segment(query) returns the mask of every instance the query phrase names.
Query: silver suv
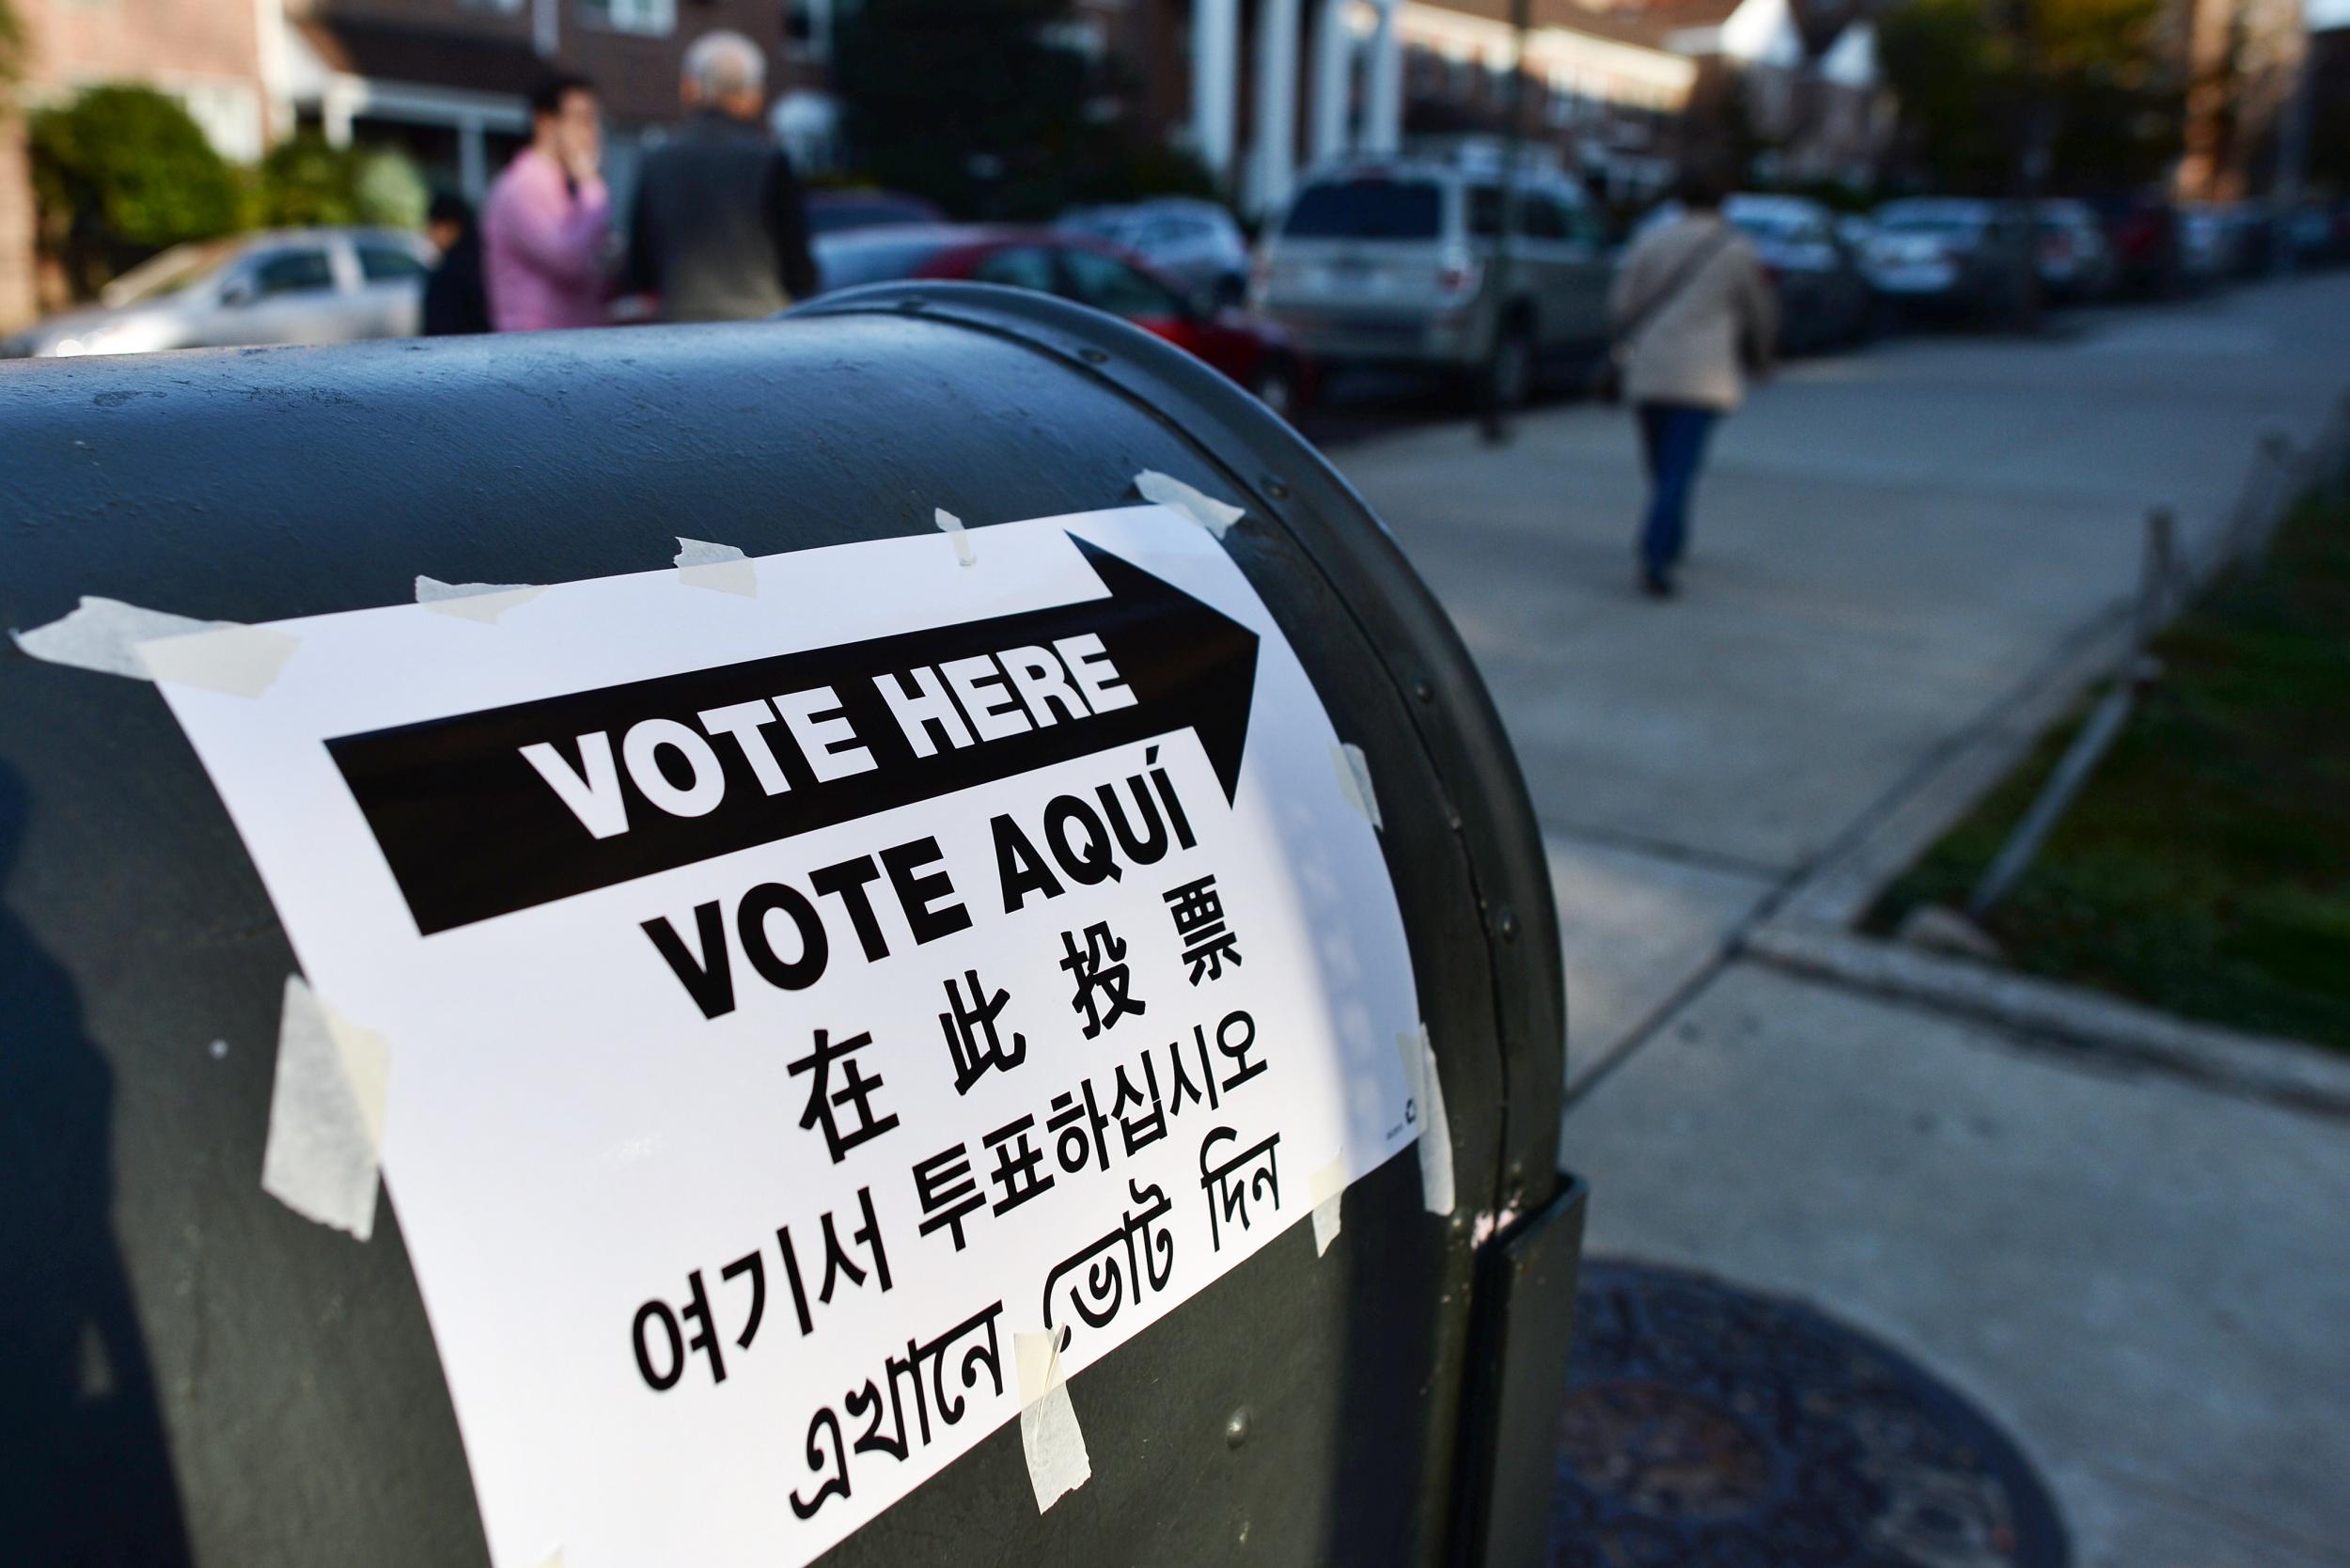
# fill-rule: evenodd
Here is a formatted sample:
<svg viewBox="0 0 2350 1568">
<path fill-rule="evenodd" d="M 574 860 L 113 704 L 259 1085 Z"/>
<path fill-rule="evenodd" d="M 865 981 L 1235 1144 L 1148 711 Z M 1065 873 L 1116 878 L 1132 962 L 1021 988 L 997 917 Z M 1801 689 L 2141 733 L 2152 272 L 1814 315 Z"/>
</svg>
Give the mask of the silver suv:
<svg viewBox="0 0 2350 1568">
<path fill-rule="evenodd" d="M 1308 175 L 1261 243 L 1251 290 L 1258 308 L 1278 321 L 1324 366 L 1376 363 L 1449 373 L 1509 406 L 1531 391 L 1543 362 L 1604 353 L 1614 260 L 1597 214 L 1577 184 L 1557 170 L 1522 169 L 1517 180 L 1519 225 L 1512 243 L 1506 291 L 1496 284 L 1494 256 L 1504 207 L 1498 165 L 1405 158 L 1334 165 Z"/>
</svg>

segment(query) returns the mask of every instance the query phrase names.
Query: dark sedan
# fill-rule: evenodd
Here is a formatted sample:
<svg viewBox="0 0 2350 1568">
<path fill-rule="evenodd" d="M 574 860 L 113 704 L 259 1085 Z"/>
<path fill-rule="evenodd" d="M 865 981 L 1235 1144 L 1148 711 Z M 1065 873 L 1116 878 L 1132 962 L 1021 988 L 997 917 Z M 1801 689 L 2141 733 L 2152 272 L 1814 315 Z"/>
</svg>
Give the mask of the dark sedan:
<svg viewBox="0 0 2350 1568">
<path fill-rule="evenodd" d="M 1874 212 L 1875 234 L 1865 262 L 1872 286 L 1883 296 L 1909 306 L 1941 309 L 1981 321 L 1999 320 L 2011 314 L 2027 288 L 2027 269 L 2033 261 L 2023 209 L 2015 203 L 1965 198 L 1915 198 L 1887 203 Z"/>
<path fill-rule="evenodd" d="M 1236 381 L 1285 417 L 1303 406 L 1313 388 L 1309 363 L 1279 326 L 1234 308 L 1189 297 L 1145 264 L 1105 242 L 1052 230 L 998 227 L 932 226 L 876 227 L 817 236 L 814 250 L 824 290 L 892 279 L 931 278 L 988 282 L 1053 293 L 1104 310 L 1183 348 Z"/>
<path fill-rule="evenodd" d="M 1790 354 L 1856 343 L 1869 336 L 1873 325 L 1874 299 L 1866 273 L 1835 227 L 1833 213 L 1820 202 L 1797 196 L 1740 194 L 1727 199 L 1723 215 L 1747 235 L 1778 290 L 1781 306 L 1780 350 Z"/>
</svg>

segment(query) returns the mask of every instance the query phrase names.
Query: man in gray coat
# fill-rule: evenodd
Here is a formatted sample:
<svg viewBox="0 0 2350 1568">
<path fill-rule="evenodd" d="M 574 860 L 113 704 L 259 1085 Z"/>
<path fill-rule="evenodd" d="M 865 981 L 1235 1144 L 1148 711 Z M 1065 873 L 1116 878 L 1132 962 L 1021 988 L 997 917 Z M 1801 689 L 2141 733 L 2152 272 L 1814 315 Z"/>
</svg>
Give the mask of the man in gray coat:
<svg viewBox="0 0 2350 1568">
<path fill-rule="evenodd" d="M 1682 182 L 1682 215 L 1646 233 L 1627 250 L 1616 281 L 1610 307 L 1626 395 L 1637 416 L 1653 492 L 1640 541 L 1640 574 L 1643 590 L 1661 599 L 1675 593 L 1673 572 L 1686 545 L 1688 503 L 1708 437 L 1721 416 L 1740 405 L 1748 375 L 1768 375 L 1777 331 L 1777 298 L 1751 244 L 1720 215 L 1725 183 L 1708 170 L 1695 169 Z"/>
<path fill-rule="evenodd" d="M 757 43 L 736 32 L 716 30 L 697 39 L 684 55 L 681 95 L 688 116 L 678 131 L 645 156 L 629 227 L 628 278 L 634 290 L 658 296 L 661 318 L 674 322 L 756 319 L 770 316 L 817 289 L 816 270 L 809 252 L 803 194 L 788 159 L 762 126 L 766 61 Z"/>
</svg>

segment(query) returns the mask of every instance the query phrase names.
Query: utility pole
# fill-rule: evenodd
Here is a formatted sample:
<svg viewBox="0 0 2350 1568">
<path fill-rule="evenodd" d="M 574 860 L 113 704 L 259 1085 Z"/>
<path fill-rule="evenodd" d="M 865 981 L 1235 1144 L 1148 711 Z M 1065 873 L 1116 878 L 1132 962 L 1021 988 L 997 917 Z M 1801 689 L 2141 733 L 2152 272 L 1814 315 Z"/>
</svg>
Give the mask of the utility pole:
<svg viewBox="0 0 2350 1568">
<path fill-rule="evenodd" d="M 1510 343 L 1512 330 L 1508 319 L 1513 239 L 1519 225 L 1519 175 L 1524 130 L 1526 45 L 1529 25 L 1530 0 L 1512 0 L 1512 67 L 1506 94 L 1499 219 L 1486 286 L 1494 305 L 1482 398 L 1481 435 L 1486 445 L 1498 446 L 1510 440 L 1509 413 L 1499 385 L 1502 356 L 1507 350 L 1534 353 L 1537 345 Z M 1521 372 L 1531 378 L 1531 367 Z"/>
<path fill-rule="evenodd" d="M 2273 205 L 2282 215 L 2275 230 L 2270 259 L 2272 270 L 2280 273 L 2292 270 L 2298 262 L 2294 251 L 2296 212 L 2302 203 L 2313 114 L 2314 74 L 2311 36 L 2305 6 L 2296 15 L 2292 69 L 2295 77 L 2283 108 L 2280 130 L 2278 161 L 2272 191 Z"/>
<path fill-rule="evenodd" d="M 2019 144 L 2013 177 L 2013 195 L 2018 208 L 2015 244 L 2021 249 L 2012 322 L 2014 332 L 2029 336 L 2039 331 L 2041 312 L 2038 209 L 2050 158 L 2050 102 L 2044 78 L 2034 0 L 2013 0 L 2010 12 L 2021 101 L 2017 121 Z"/>
</svg>

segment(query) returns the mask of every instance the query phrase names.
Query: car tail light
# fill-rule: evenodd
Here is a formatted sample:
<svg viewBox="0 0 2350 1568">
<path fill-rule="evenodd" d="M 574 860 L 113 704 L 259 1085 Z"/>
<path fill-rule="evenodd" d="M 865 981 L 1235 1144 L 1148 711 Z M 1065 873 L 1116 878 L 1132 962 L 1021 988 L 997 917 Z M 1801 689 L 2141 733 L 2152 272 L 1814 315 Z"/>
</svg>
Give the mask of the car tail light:
<svg viewBox="0 0 2350 1568">
<path fill-rule="evenodd" d="M 1452 258 L 1446 260 L 1435 273 L 1435 279 L 1439 291 L 1449 296 L 1474 294 L 1481 283 L 1481 265 L 1467 258 Z"/>
</svg>

